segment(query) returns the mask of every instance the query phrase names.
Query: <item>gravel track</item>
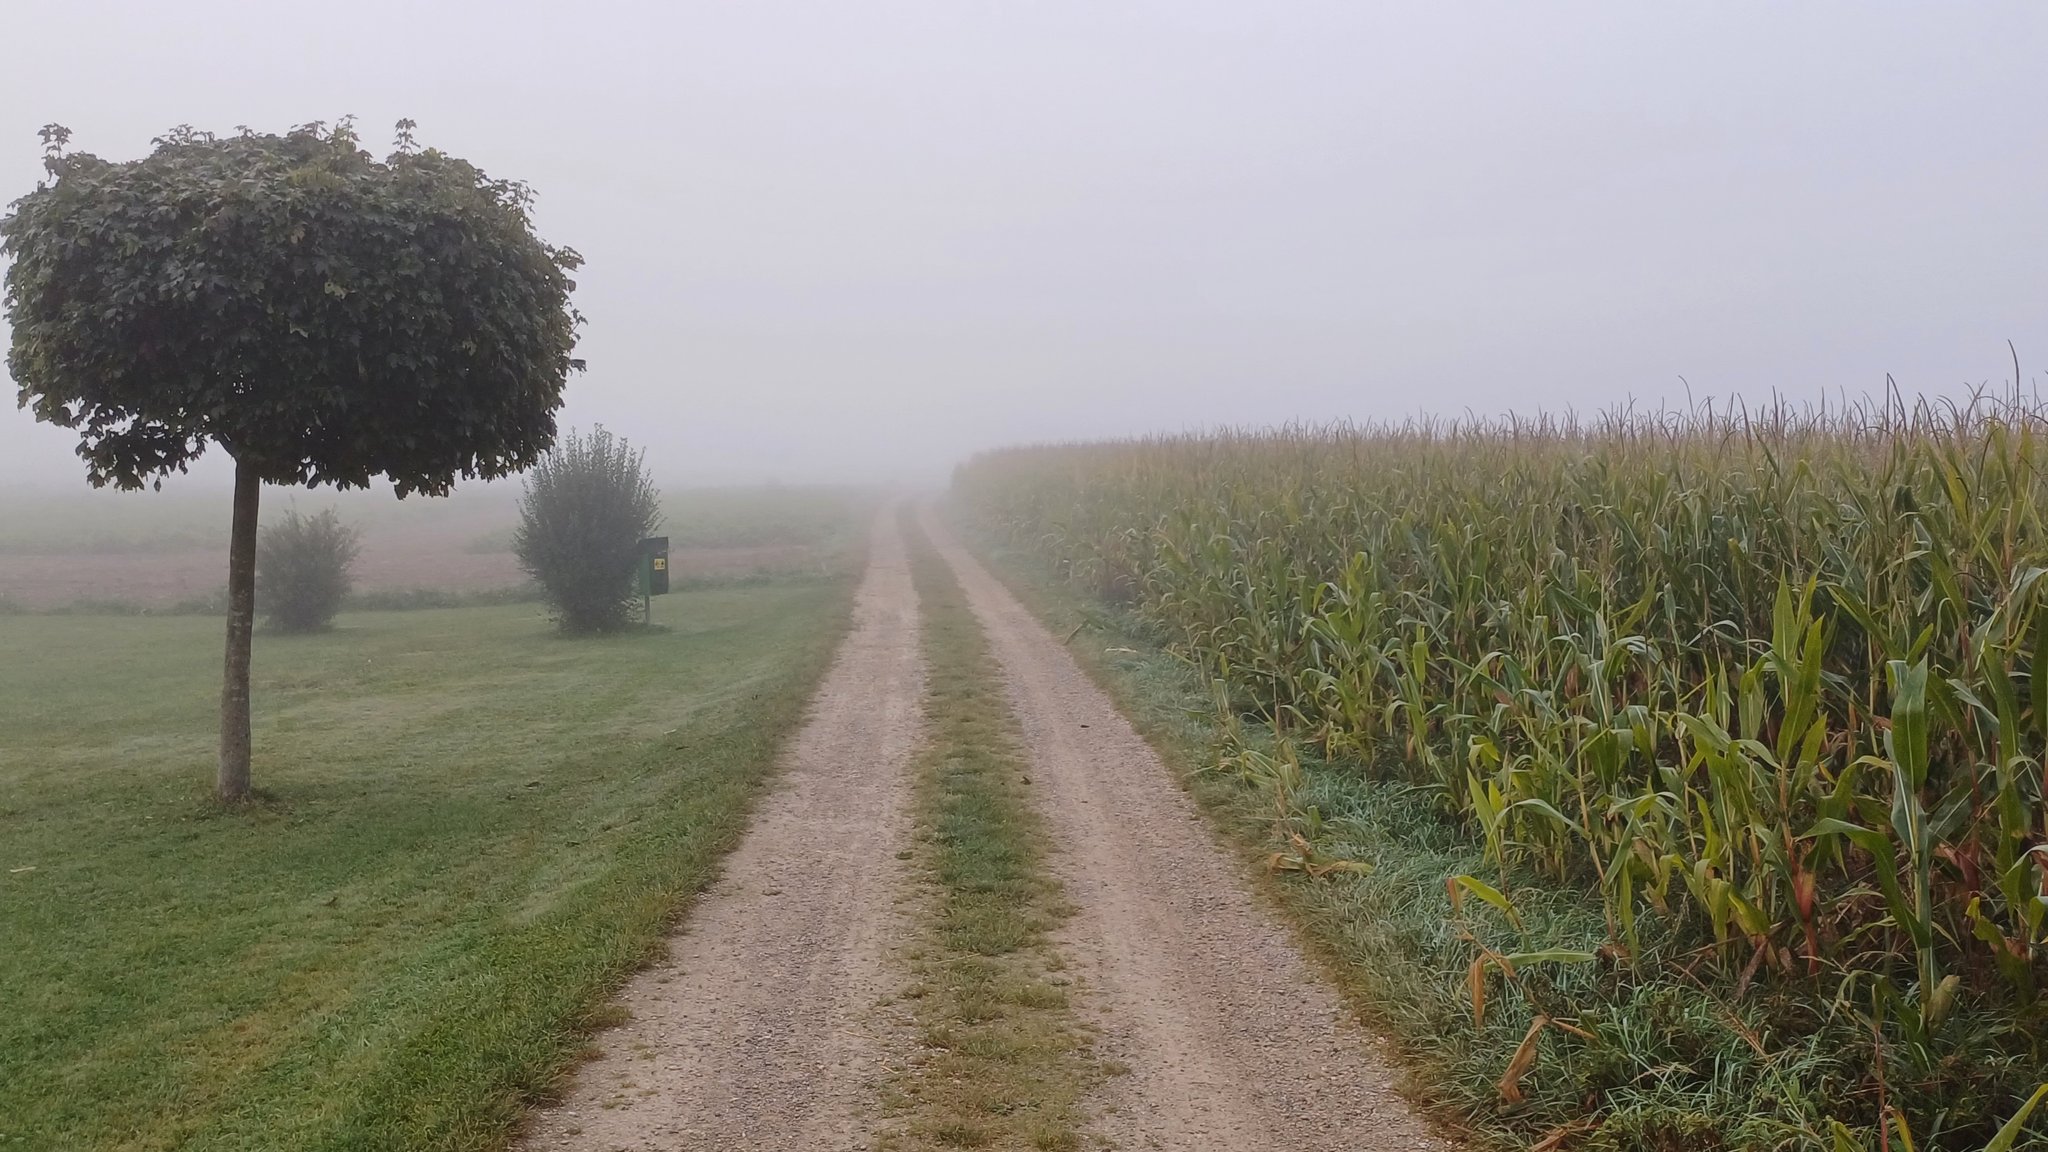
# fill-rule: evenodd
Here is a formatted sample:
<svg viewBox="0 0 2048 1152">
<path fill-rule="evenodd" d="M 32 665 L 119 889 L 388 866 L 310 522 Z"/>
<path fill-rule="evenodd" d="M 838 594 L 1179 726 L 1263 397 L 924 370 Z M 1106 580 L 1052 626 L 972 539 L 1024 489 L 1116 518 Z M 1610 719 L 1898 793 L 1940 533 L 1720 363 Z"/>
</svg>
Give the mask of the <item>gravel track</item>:
<svg viewBox="0 0 2048 1152">
<path fill-rule="evenodd" d="M 671 941 L 670 958 L 634 977 L 620 998 L 629 1022 L 602 1034 L 564 1102 L 533 1117 L 524 1149 L 850 1151 L 871 1147 L 882 1083 L 905 1042 L 881 1005 L 905 978 L 892 950 L 915 929 L 901 904 L 913 881 L 898 855 L 910 838 L 910 760 L 920 734 L 922 687 L 917 601 L 893 510 L 878 518 L 853 632 L 838 655 L 788 756 L 786 771 L 723 872 Z M 1169 770 L 1067 653 L 1064 646 L 929 517 L 925 526 L 966 591 L 1001 668 L 1030 753 L 1032 792 L 1052 827 L 1055 867 L 1076 910 L 1056 939 L 1103 1058 L 1122 1069 L 1090 1102 L 1092 1142 L 1110 1147 L 1198 1152 L 1380 1152 L 1451 1149 L 1396 1093 L 1385 1056 L 1254 893 L 1243 867 L 1217 841 Z"/>
<path fill-rule="evenodd" d="M 1449 1148 L 1395 1091 L 1388 1060 L 1251 890 L 1244 869 L 1215 839 L 1192 802 L 1157 756 L 1051 634 L 928 516 L 928 530 L 965 589 L 1000 663 L 1030 752 L 1032 789 L 1054 830 L 1056 867 L 1077 910 L 1061 934 L 1060 949 L 1076 975 L 1080 1010 L 1101 1030 L 1100 1055 L 1130 1070 L 1111 1079 L 1095 1104 L 1094 1135 L 1121 1148 L 1191 1152 L 1376 1152 Z"/>
<path fill-rule="evenodd" d="M 630 1020 L 596 1037 L 597 1056 L 579 1069 L 565 1101 L 533 1116 L 522 1145 L 528 1149 L 652 1149 L 835 1152 L 868 1148 L 890 1028 L 875 1006 L 897 988 L 891 951 L 907 931 L 899 900 L 910 879 L 896 854 L 909 844 L 909 760 L 920 731 L 922 684 L 917 602 L 893 508 L 876 520 L 868 571 L 858 594 L 855 625 L 813 701 L 811 714 L 787 755 L 786 768 L 715 885 L 700 899 L 671 943 L 670 957 L 634 977 L 618 999 Z"/>
</svg>

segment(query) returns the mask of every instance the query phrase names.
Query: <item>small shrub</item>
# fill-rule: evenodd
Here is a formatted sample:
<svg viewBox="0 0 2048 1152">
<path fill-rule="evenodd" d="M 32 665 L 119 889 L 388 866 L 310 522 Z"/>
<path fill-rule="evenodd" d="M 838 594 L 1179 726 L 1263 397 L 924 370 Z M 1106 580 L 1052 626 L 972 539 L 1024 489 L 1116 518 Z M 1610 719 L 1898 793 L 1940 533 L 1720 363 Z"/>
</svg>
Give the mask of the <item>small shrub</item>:
<svg viewBox="0 0 2048 1152">
<path fill-rule="evenodd" d="M 258 542 L 257 563 L 259 606 L 271 630 L 295 633 L 318 631 L 329 627 L 351 586 L 351 568 L 359 552 L 359 532 L 341 521 L 331 508 L 309 518 L 294 510 L 288 511 L 282 520 L 263 528 Z"/>
<path fill-rule="evenodd" d="M 522 568 L 533 577 L 564 631 L 582 633 L 618 630 L 632 622 L 640 541 L 661 523 L 660 496 L 645 469 L 644 454 L 599 426 L 586 437 L 572 432 L 542 458 L 525 484 L 513 546 Z"/>
</svg>

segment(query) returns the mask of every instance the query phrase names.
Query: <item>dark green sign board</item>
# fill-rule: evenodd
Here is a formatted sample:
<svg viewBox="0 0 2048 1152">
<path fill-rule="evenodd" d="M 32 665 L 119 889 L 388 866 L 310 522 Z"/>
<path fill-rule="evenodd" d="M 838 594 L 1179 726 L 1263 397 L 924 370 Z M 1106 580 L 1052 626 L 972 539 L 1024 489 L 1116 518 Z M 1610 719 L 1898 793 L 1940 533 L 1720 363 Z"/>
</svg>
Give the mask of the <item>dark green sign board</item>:
<svg viewBox="0 0 2048 1152">
<path fill-rule="evenodd" d="M 641 540 L 640 586 L 643 596 L 667 594 L 670 589 L 669 554 L 669 539 L 665 537 L 654 537 Z"/>
</svg>

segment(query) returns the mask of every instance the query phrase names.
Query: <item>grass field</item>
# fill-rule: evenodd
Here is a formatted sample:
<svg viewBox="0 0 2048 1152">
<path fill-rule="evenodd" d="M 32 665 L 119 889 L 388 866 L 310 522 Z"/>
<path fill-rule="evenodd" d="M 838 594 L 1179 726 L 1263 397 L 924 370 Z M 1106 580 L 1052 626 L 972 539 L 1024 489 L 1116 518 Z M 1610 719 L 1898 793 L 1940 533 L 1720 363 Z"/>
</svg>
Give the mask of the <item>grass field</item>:
<svg viewBox="0 0 2048 1152">
<path fill-rule="evenodd" d="M 839 577 L 680 593 L 656 602 L 658 630 L 590 641 L 558 638 L 533 606 L 343 615 L 335 632 L 298 639 L 258 635 L 255 657 L 255 782 L 265 799 L 251 810 L 225 813 L 209 800 L 222 643 L 217 619 L 0 616 L 0 1087 L 0 1148 L 199 1149 L 474 1149 L 498 1146 L 525 1100 L 546 1091 L 602 1014 L 607 992 L 643 958 L 732 841 L 845 624 L 852 581 Z"/>
</svg>

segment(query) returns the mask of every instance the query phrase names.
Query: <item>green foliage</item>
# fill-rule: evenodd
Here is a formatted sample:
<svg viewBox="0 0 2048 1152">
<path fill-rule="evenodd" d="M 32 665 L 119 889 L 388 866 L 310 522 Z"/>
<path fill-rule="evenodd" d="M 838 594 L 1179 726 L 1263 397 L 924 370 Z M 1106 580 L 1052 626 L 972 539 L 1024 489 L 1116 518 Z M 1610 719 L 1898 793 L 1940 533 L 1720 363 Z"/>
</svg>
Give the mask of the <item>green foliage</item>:
<svg viewBox="0 0 2048 1152">
<path fill-rule="evenodd" d="M 360 533 L 347 524 L 330 508 L 308 517 L 291 508 L 282 519 L 261 529 L 256 556 L 259 607 L 272 631 L 300 633 L 327 629 L 352 587 L 351 568 L 360 551 Z"/>
<path fill-rule="evenodd" d="M 12 330 L 8 367 L 35 418 L 77 430 L 92 483 L 135 487 L 187 465 L 213 441 L 270 483 L 362 486 L 381 473 L 406 492 L 445 493 L 457 476 L 502 476 L 530 465 L 552 440 L 578 318 L 567 303 L 578 255 L 540 242 L 529 227 L 530 189 L 490 178 L 464 160 L 413 145 L 404 121 L 398 151 L 378 163 L 345 123 L 301 126 L 282 136 L 247 131 L 224 138 L 182 127 L 157 140 L 152 155 L 125 164 L 62 150 L 70 134 L 56 125 L 44 130 L 49 178 L 0 221 L 0 250 L 12 259 L 5 299 Z"/>
<path fill-rule="evenodd" d="M 1425 789 L 1478 836 L 1483 859 L 1457 873 L 1506 895 L 1531 882 L 1590 898 L 1606 926 L 1600 946 L 1645 977 L 1690 973 L 1731 999 L 1763 994 L 1784 1007 L 1763 1035 L 1787 1047 L 1824 1035 L 1865 1048 L 1847 1086 L 1791 1079 L 1789 1090 L 1832 1101 L 1845 1123 L 1875 1125 L 1881 1096 L 1935 1118 L 1935 1147 L 1983 1146 L 2037 1080 L 2048 935 L 2041 758 L 2048 749 L 2048 677 L 2032 674 L 2048 631 L 2040 577 L 2048 565 L 2048 445 L 2033 407 L 1982 402 L 1957 408 L 1722 416 L 1619 414 L 1588 425 L 1547 420 L 1308 430 L 1001 452 L 978 458 L 955 477 L 960 495 L 1008 540 L 1050 558 L 1077 587 L 1128 604 L 1218 689 L 1221 723 L 1252 716 L 1329 760 L 1365 762 L 1377 778 Z M 1705 1129 L 1673 1147 L 1715 1147 Z M 1844 1041 L 1828 1021 L 1859 1021 Z"/>
<path fill-rule="evenodd" d="M 586 437 L 572 433 L 541 458 L 528 479 L 520 507 L 521 521 L 512 543 L 521 565 L 538 583 L 565 631 L 580 633 L 618 630 L 632 621 L 641 541 L 661 523 L 660 495 L 646 472 L 644 454 L 599 426 Z"/>
</svg>

